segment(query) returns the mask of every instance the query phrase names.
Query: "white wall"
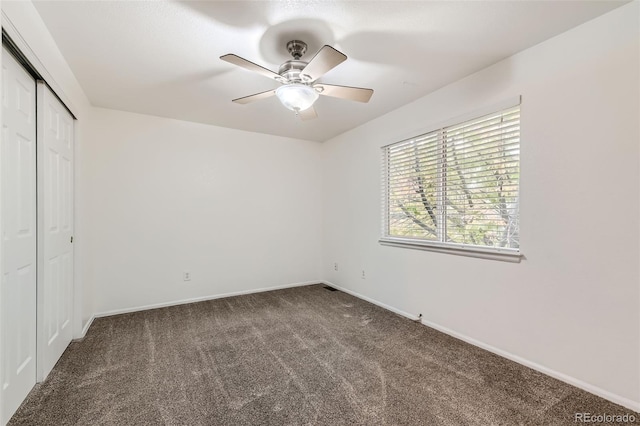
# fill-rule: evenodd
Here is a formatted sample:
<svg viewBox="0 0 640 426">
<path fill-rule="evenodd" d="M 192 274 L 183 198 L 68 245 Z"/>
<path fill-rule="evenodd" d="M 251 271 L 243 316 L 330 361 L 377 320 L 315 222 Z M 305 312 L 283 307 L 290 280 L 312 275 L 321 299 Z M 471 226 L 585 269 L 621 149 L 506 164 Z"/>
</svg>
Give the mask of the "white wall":
<svg viewBox="0 0 640 426">
<path fill-rule="evenodd" d="M 639 65 L 638 2 L 634 2 L 505 60 L 331 140 L 324 144 L 323 275 L 328 281 L 412 315 L 423 314 L 425 321 L 539 367 L 640 411 L 639 190 Z M 381 227 L 380 172 L 380 146 L 429 130 L 434 124 L 517 95 L 522 95 L 521 142 L 521 249 L 526 258 L 518 264 L 382 246 L 377 243 Z M 339 263 L 339 272 L 333 271 L 333 262 Z M 360 278 L 360 270 L 366 270 L 366 280 Z"/>
<path fill-rule="evenodd" d="M 90 135 L 85 164 L 92 170 L 86 178 L 87 222 L 90 243 L 85 259 L 91 272 L 89 279 L 94 283 L 96 313 L 102 313 L 283 285 L 320 280 L 321 189 L 320 144 L 144 115 L 95 108 L 91 115 Z M 182 272 L 188 269 L 192 275 L 191 282 L 182 282 Z"/>
<path fill-rule="evenodd" d="M 75 174 L 76 182 L 75 205 L 74 271 L 75 299 L 74 337 L 79 337 L 84 326 L 87 325 L 94 312 L 92 286 L 85 278 L 86 272 L 83 263 L 83 248 L 85 243 L 83 215 L 84 201 L 81 196 L 83 181 L 83 150 L 86 139 L 87 118 L 91 109 L 90 103 L 33 5 L 30 1 L 2 1 L 1 6 L 3 27 L 37 70 L 78 119 L 75 123 Z"/>
</svg>

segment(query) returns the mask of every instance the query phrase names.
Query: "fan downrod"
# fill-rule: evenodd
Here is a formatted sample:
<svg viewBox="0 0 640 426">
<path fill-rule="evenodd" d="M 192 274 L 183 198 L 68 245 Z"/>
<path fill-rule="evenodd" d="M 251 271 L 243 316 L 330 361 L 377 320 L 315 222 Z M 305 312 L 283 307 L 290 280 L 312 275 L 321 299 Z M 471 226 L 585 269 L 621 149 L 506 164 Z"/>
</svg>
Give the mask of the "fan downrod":
<svg viewBox="0 0 640 426">
<path fill-rule="evenodd" d="M 298 40 L 291 40 L 286 45 L 288 52 L 293 56 L 294 60 L 298 60 L 306 53 L 307 45 L 305 42 Z"/>
</svg>

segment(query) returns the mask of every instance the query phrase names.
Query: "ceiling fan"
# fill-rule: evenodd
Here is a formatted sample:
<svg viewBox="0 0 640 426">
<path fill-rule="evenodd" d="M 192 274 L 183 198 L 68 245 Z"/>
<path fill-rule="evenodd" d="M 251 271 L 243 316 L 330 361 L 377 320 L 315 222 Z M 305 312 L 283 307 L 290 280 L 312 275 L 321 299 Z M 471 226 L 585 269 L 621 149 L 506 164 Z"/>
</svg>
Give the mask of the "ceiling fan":
<svg viewBox="0 0 640 426">
<path fill-rule="evenodd" d="M 368 103 L 373 93 L 372 89 L 325 84 L 316 82 L 320 77 L 347 59 L 347 56 L 328 45 L 324 45 L 308 63 L 300 59 L 306 52 L 307 44 L 299 40 L 293 40 L 288 42 L 286 46 L 293 59 L 285 62 L 280 66 L 277 73 L 234 54 L 227 54 L 220 57 L 220 59 L 275 80 L 283 85 L 275 89 L 240 98 L 234 99 L 234 103 L 245 104 L 276 95 L 285 107 L 293 111 L 304 120 L 316 118 L 317 114 L 313 106 L 314 102 L 322 95 Z"/>
</svg>

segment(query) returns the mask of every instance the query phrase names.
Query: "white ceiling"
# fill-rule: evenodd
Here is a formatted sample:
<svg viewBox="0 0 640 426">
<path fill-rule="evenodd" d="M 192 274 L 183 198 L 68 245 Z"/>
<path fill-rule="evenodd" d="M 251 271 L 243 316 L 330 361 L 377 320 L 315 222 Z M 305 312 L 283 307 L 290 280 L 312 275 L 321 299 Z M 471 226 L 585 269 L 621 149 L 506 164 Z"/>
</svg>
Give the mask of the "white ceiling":
<svg viewBox="0 0 640 426">
<path fill-rule="evenodd" d="M 284 1 L 177 2 L 149 1 L 34 1 L 35 5 L 92 104 L 96 106 L 316 141 L 323 141 L 408 103 L 460 78 L 622 5 L 626 1 L 369 1 L 288 0 Z M 323 83 L 373 88 L 375 92 L 370 102 L 365 104 L 323 96 L 315 103 L 318 119 L 302 122 L 274 97 L 246 105 L 232 104 L 232 99 L 275 88 L 278 83 L 217 59 L 223 54 L 234 53 L 277 72 L 279 64 L 290 58 L 284 44 L 291 39 L 301 39 L 309 44 L 306 61 L 325 43 L 347 54 L 349 59 L 318 80 Z"/>
</svg>

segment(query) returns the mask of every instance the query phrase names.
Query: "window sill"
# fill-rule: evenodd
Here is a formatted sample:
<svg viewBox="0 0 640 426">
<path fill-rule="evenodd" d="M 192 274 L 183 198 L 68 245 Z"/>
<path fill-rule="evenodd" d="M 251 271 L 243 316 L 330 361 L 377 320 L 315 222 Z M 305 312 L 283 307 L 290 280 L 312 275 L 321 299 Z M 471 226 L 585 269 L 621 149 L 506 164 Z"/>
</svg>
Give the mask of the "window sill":
<svg viewBox="0 0 640 426">
<path fill-rule="evenodd" d="M 444 244 L 426 241 L 389 237 L 384 237 L 379 240 L 380 245 L 403 248 L 422 250 L 463 256 L 502 261 L 515 263 L 519 263 L 524 256 L 518 250 L 512 249 L 501 249 L 485 248 L 463 245 Z"/>
</svg>

